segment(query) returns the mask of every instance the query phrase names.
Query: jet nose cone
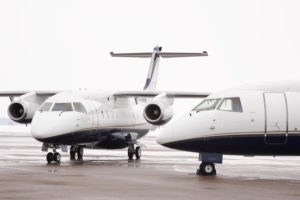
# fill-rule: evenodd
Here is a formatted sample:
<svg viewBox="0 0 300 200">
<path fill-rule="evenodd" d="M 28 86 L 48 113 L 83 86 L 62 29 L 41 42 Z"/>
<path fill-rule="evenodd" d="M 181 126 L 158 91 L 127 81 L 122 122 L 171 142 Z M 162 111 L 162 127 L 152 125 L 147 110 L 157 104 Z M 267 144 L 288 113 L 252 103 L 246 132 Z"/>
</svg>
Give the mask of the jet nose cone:
<svg viewBox="0 0 300 200">
<path fill-rule="evenodd" d="M 31 133 L 34 138 L 40 141 L 57 136 L 75 131 L 77 127 L 76 123 L 79 119 L 77 115 L 71 112 L 60 113 L 58 112 L 36 112 L 36 113 L 32 121 L 31 128 Z"/>
<path fill-rule="evenodd" d="M 45 117 L 40 114 L 42 113 L 36 113 L 32 121 L 31 126 L 31 133 L 34 138 L 38 140 L 42 139 L 45 135 L 48 129 L 51 122 L 45 118 Z"/>
<path fill-rule="evenodd" d="M 163 128 L 159 131 L 157 136 L 156 139 L 157 142 L 162 145 L 168 147 L 168 144 L 174 142 L 179 141 L 180 139 L 185 133 L 187 118 L 186 120 L 187 116 L 185 115 L 183 116 L 173 120 L 170 122 Z"/>
</svg>

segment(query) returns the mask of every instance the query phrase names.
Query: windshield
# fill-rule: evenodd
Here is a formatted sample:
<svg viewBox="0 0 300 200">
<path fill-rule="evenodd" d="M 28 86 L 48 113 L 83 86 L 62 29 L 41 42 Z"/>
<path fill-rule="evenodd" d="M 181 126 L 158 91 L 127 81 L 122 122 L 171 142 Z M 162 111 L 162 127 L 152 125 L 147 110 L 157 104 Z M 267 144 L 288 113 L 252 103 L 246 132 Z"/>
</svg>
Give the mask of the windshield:
<svg viewBox="0 0 300 200">
<path fill-rule="evenodd" d="M 49 111 L 52 105 L 52 103 L 48 102 L 46 103 L 45 103 L 40 107 L 39 111 Z"/>
<path fill-rule="evenodd" d="M 64 112 L 69 111 L 73 111 L 72 104 L 70 103 L 55 103 L 55 105 L 53 107 L 52 111 L 60 111 Z"/>
<path fill-rule="evenodd" d="M 203 101 L 192 110 L 195 111 L 210 110 L 212 110 L 216 108 L 216 106 L 220 100 L 221 99 L 207 99 Z"/>
<path fill-rule="evenodd" d="M 87 112 L 85 108 L 82 104 L 82 103 L 79 102 L 75 102 L 73 103 L 75 111 L 79 112 L 84 113 L 86 114 Z"/>
<path fill-rule="evenodd" d="M 220 105 L 219 105 L 218 109 L 224 111 L 240 112 L 244 112 L 243 111 L 240 99 L 239 97 L 234 97 L 232 98 L 224 98 Z"/>
</svg>

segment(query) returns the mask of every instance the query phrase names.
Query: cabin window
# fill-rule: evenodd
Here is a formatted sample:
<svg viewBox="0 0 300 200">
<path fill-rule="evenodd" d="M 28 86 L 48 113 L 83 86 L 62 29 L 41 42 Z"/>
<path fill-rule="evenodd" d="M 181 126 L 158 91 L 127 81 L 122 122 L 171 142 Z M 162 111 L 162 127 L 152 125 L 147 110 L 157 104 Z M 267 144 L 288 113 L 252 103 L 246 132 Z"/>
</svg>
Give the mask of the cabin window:
<svg viewBox="0 0 300 200">
<path fill-rule="evenodd" d="M 74 110 L 78 112 L 85 113 L 86 115 L 87 112 L 85 108 L 82 104 L 83 103 L 77 102 L 73 103 L 74 106 Z"/>
<path fill-rule="evenodd" d="M 39 111 L 49 111 L 52 105 L 52 103 L 48 102 L 46 103 L 45 103 L 40 107 Z"/>
<path fill-rule="evenodd" d="M 243 112 L 241 102 L 239 97 L 234 97 L 232 98 L 224 98 L 218 108 L 219 110 L 226 111 L 239 112 Z"/>
<path fill-rule="evenodd" d="M 220 100 L 221 99 L 207 99 L 203 101 L 192 110 L 195 111 L 210 110 L 212 110 L 216 108 L 216 106 Z"/>
<path fill-rule="evenodd" d="M 60 111 L 62 112 L 73 111 L 72 104 L 70 103 L 55 103 L 54 107 L 53 107 L 52 111 Z"/>
</svg>

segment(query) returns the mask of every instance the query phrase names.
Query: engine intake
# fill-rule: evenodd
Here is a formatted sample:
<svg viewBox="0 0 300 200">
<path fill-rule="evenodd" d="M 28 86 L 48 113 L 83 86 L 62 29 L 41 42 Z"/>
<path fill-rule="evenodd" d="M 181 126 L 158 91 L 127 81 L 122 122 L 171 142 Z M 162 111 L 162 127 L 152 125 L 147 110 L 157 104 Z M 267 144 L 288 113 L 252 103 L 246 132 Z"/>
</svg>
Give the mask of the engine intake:
<svg viewBox="0 0 300 200">
<path fill-rule="evenodd" d="M 24 105 L 21 105 L 23 104 L 18 102 L 15 102 L 11 103 L 8 109 L 8 114 L 10 118 L 14 121 L 19 122 L 25 119 L 26 118 L 26 114 Z"/>
<path fill-rule="evenodd" d="M 145 109 L 145 114 L 150 120 L 154 120 L 154 121 L 159 119 L 161 116 L 161 109 L 158 105 L 154 104 L 152 104 L 148 105 Z"/>
<path fill-rule="evenodd" d="M 147 105 L 144 110 L 144 116 L 145 120 L 151 124 L 156 125 L 163 125 L 167 123 L 173 116 L 173 111 L 171 107 L 170 106 L 166 107 L 163 104 L 159 103 L 151 103 Z"/>
</svg>

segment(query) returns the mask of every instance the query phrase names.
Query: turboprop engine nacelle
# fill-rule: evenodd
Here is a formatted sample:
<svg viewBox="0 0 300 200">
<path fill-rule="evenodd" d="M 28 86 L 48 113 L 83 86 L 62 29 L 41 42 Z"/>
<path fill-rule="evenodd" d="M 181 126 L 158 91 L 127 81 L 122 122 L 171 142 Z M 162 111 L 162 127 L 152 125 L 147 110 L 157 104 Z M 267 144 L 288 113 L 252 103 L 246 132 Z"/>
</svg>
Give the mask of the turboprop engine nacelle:
<svg viewBox="0 0 300 200">
<path fill-rule="evenodd" d="M 163 125 L 165 124 L 172 119 L 173 115 L 173 111 L 172 106 L 174 100 L 172 99 L 174 98 L 168 98 L 165 93 L 164 93 L 155 97 L 152 102 L 151 102 L 145 107 L 144 112 L 144 117 L 147 122 L 154 125 Z"/>
<path fill-rule="evenodd" d="M 35 92 L 31 92 L 21 96 L 16 100 L 11 103 L 8 108 L 8 116 L 14 121 L 20 123 L 30 123 L 32 120 L 35 112 L 40 106 L 48 97 L 44 96 L 39 96 L 34 93 Z"/>
</svg>

